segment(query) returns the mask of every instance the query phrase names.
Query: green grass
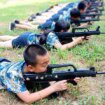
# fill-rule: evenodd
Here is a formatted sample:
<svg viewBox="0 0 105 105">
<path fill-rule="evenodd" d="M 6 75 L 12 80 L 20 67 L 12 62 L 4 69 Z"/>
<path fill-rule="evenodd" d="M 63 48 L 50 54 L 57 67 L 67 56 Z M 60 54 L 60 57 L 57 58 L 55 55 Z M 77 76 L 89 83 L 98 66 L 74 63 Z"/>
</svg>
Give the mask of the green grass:
<svg viewBox="0 0 105 105">
<path fill-rule="evenodd" d="M 104 67 L 101 65 L 105 65 L 105 35 L 100 35 L 98 36 L 92 36 L 90 40 L 86 42 L 71 49 L 64 51 L 59 50 L 55 50 L 49 51 L 51 56 L 51 62 L 52 64 L 59 63 L 71 63 L 71 62 L 78 67 L 84 67 L 95 66 L 98 68 Z M 8 28 L 9 23 L 15 19 L 24 20 L 26 20 L 31 14 L 42 11 L 48 8 L 48 7 L 57 3 L 63 3 L 73 1 L 71 0 L 39 0 L 41 1 L 35 0 L 25 0 L 28 2 L 24 2 L 20 0 L 12 3 L 9 3 L 7 2 L 11 0 L 0 0 L 0 33 L 1 35 L 5 34 L 12 35 L 19 35 L 25 31 L 20 30 L 16 30 L 12 32 L 9 31 Z M 34 105 L 72 105 L 72 101 L 73 103 L 74 101 L 78 103 L 78 105 L 102 105 L 103 102 L 105 102 L 105 94 L 103 94 L 105 90 L 103 86 L 100 92 L 96 94 L 102 94 L 101 98 L 100 95 L 98 99 L 99 100 L 95 101 L 97 98 L 91 92 L 92 90 L 89 91 L 91 96 L 92 97 L 88 97 L 88 95 L 84 93 L 87 89 L 87 88 L 91 87 L 91 89 L 95 88 L 91 86 L 91 84 L 92 82 L 95 86 L 96 85 L 94 82 L 96 80 L 100 87 L 101 86 L 99 81 L 98 80 L 94 78 L 95 79 L 91 78 L 94 80 L 93 82 L 92 81 L 88 84 L 87 82 L 90 80 L 86 79 L 79 85 L 82 85 L 82 87 L 78 86 L 75 87 L 71 85 L 69 86 L 69 90 L 67 94 L 62 96 L 59 98 L 51 100 L 45 99 L 42 100 L 33 104 Z M 10 49 L 0 48 L 0 57 L 5 57 L 10 59 L 14 61 L 22 60 L 23 59 L 22 55 L 24 48 L 22 49 Z M 91 28 L 91 29 L 97 27 L 99 24 L 101 27 L 102 32 L 105 32 L 105 22 L 101 21 L 99 22 L 95 22 Z M 99 80 L 102 80 L 102 82 L 105 78 L 105 77 L 101 78 L 101 76 Z M 81 91 L 83 87 L 83 91 L 81 93 Z M 102 102 L 100 102 L 100 99 L 102 99 Z M 100 62 L 103 61 L 104 63 L 104 64 Z M 33 30 L 36 32 L 37 32 L 37 30 Z M 82 100 L 81 98 L 82 96 Z"/>
<path fill-rule="evenodd" d="M 95 96 L 89 96 L 79 101 L 79 105 L 101 105 L 101 103 L 97 101 L 96 100 Z"/>
</svg>

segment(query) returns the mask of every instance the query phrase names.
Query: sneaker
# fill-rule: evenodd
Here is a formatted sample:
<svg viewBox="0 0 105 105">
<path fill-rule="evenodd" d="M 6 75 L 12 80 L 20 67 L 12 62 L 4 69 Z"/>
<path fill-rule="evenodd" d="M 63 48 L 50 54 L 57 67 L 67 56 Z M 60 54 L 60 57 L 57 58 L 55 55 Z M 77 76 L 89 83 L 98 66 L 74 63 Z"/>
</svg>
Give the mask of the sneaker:
<svg viewBox="0 0 105 105">
<path fill-rule="evenodd" d="M 14 24 L 13 22 L 9 24 L 9 29 L 10 31 L 14 30 L 15 26 L 15 22 Z"/>
<path fill-rule="evenodd" d="M 36 13 L 36 16 L 41 16 L 41 13 Z"/>
<path fill-rule="evenodd" d="M 34 20 L 30 17 L 29 16 L 28 21 L 32 21 Z"/>
<path fill-rule="evenodd" d="M 19 20 L 15 20 L 14 23 L 19 24 L 20 23 Z"/>
<path fill-rule="evenodd" d="M 36 18 L 36 17 L 35 13 L 34 15 L 33 13 L 28 19 L 28 21 L 34 21 L 32 20 Z"/>
</svg>

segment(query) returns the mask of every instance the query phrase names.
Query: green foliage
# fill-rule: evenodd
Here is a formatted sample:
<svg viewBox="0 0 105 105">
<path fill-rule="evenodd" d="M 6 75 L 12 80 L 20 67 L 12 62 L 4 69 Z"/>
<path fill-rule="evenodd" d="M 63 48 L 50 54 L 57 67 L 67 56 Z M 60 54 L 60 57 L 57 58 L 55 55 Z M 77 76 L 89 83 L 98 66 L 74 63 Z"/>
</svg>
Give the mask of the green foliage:
<svg viewBox="0 0 105 105">
<path fill-rule="evenodd" d="M 72 50 L 70 51 L 74 56 L 78 56 L 82 58 L 83 59 L 85 59 L 88 63 L 92 65 L 92 63 L 93 65 L 95 61 L 97 61 L 104 60 L 105 52 L 105 45 L 104 47 L 105 43 L 103 41 L 102 44 L 100 40 L 100 42 L 96 41 L 94 39 L 90 42 L 88 42 L 83 44 L 79 46 L 77 46 Z"/>
<path fill-rule="evenodd" d="M 68 51 L 67 50 L 63 51 L 59 49 L 57 49 L 57 55 L 58 55 L 60 59 L 67 59 L 68 55 Z"/>
<path fill-rule="evenodd" d="M 79 100 L 79 105 L 101 105 L 101 103 L 96 100 L 95 96 L 89 96 L 81 100 Z"/>
<path fill-rule="evenodd" d="M 56 64 L 57 62 L 57 61 L 54 56 L 51 56 L 51 64 Z"/>
</svg>

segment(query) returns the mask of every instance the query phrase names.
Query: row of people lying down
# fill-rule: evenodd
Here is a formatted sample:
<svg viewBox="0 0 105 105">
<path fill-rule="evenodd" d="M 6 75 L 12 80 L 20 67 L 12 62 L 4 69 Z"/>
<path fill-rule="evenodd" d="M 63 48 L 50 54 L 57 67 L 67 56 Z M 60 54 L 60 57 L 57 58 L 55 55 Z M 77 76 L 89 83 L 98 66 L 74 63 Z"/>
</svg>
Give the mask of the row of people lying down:
<svg viewBox="0 0 105 105">
<path fill-rule="evenodd" d="M 88 10 L 91 6 L 90 7 L 90 3 L 89 5 L 88 2 L 81 1 L 81 3 L 80 1 L 77 7 L 78 8 L 74 8 L 69 11 L 64 12 L 66 11 L 64 11 L 63 14 L 57 14 L 53 16 L 53 17 L 42 24 L 41 23 L 38 27 L 40 30 L 53 29 L 56 22 L 62 20 L 69 22 L 70 22 L 71 25 L 73 21 L 77 24 L 75 25 L 82 27 L 83 25 L 83 27 L 88 25 L 86 24 L 85 24 L 81 23 L 83 24 L 77 23 L 79 20 L 86 19 L 91 19 L 96 17 L 92 16 L 86 16 L 83 14 L 87 14 Z M 91 12 L 89 13 L 88 14 L 94 14 L 97 12 Z"/>
<path fill-rule="evenodd" d="M 46 20 L 49 19 L 51 16 L 58 12 L 60 10 L 63 8 L 67 5 L 67 3 L 66 4 L 59 4 L 52 7 L 52 6 L 50 8 L 48 8 L 48 10 L 46 10 L 46 12 L 43 12 L 43 13 L 42 12 L 40 17 L 40 13 L 37 13 L 35 15 L 34 14 L 32 16 L 30 16 L 28 20 L 24 21 L 25 22 L 15 21 L 11 23 L 11 28 L 10 28 L 12 30 L 14 29 L 14 27 L 19 27 L 19 28 L 23 28 L 24 29 L 26 28 L 27 29 L 29 27 L 30 30 L 32 25 L 33 28 L 35 28 L 34 24 L 37 21 L 37 22 L 41 20 L 42 21 L 44 22 L 44 20 Z M 36 21 L 34 22 L 34 17 Z M 32 21 L 30 22 L 30 20 Z M 23 24 L 23 27 L 22 27 Z M 36 16 L 38 16 L 36 17 Z M 33 23 L 31 24 L 31 23 Z"/>
<path fill-rule="evenodd" d="M 84 23 L 80 24 L 76 22 L 78 22 L 78 20 L 83 19 L 88 19 L 92 18 L 88 16 L 89 17 L 85 17 L 82 15 L 86 12 L 86 8 L 87 8 L 85 4 L 83 3 L 85 2 L 81 2 L 80 4 L 79 2 L 78 9 L 75 8 L 71 10 L 69 15 L 66 15 L 62 17 L 63 16 L 59 16 L 59 17 L 58 21 L 63 20 L 69 22 L 71 24 L 73 20 L 75 22 L 77 26 L 81 27 L 85 27 L 88 26 L 88 23 Z M 45 23 L 38 26 L 39 29 L 41 30 L 54 29 L 54 28 L 56 21 L 46 21 Z"/>
<path fill-rule="evenodd" d="M 81 13 L 82 14 L 84 14 L 89 6 L 87 5 L 87 1 L 86 3 L 82 1 L 82 2 L 79 3 L 77 7 L 77 10 L 72 8 L 71 7 L 70 11 L 64 12 L 63 16 L 61 13 L 61 15 L 59 14 L 54 15 L 52 19 L 50 21 L 50 19 L 45 22 L 44 21 L 42 16 L 40 20 L 39 18 L 40 22 L 42 18 L 42 23 L 44 24 L 39 25 L 39 27 L 38 28 L 42 30 L 49 29 L 49 28 L 52 29 L 55 23 L 56 22 L 62 20 L 71 22 L 70 21 L 75 18 L 75 20 L 79 20 L 81 17 L 82 16 L 78 16 L 76 12 L 77 11 Z M 25 22 L 21 22 L 21 21 L 16 20 L 10 24 L 10 30 L 14 30 L 15 28 L 24 29 L 36 29 L 36 24 L 35 26 L 34 21 L 30 22 L 30 21 Z M 49 15 L 49 14 L 50 13 L 46 14 Z M 76 18 L 77 17 L 79 18 Z M 38 19 L 37 20 L 38 22 Z"/>
<path fill-rule="evenodd" d="M 71 23 L 72 20 L 74 20 L 72 17 L 72 14 L 75 14 L 78 9 L 78 12 L 80 12 L 81 16 L 76 19 L 76 20 L 83 19 L 83 16 L 82 16 L 85 12 L 86 14 L 87 6 L 85 3 L 85 1 L 84 3 L 83 1 L 79 3 L 77 7 L 78 8 L 70 8 L 67 12 L 66 10 L 62 12 L 64 13 L 60 13 L 56 14 L 49 19 L 45 21 L 47 22 L 42 22 L 44 23 L 40 24 L 38 28 L 40 29 L 44 29 L 48 27 L 47 26 L 46 24 L 50 24 L 50 28 L 52 25 L 53 24 L 58 21 L 62 20 L 67 21 Z M 86 18 L 85 16 L 84 18 Z M 76 11 L 75 12 L 75 10 L 76 10 Z M 76 18 L 76 15 L 75 16 Z"/>
<path fill-rule="evenodd" d="M 58 48 L 63 50 L 74 47 L 76 45 L 80 43 L 83 43 L 81 42 L 87 39 L 83 37 L 75 38 L 73 39 L 72 37 L 68 39 L 63 38 L 63 39 L 58 38 L 58 35 L 57 37 L 56 32 L 68 32 L 70 28 L 70 24 L 68 22 L 61 20 L 63 21 L 56 22 L 54 30 L 42 33 L 38 35 L 38 34 L 30 32 L 23 33 L 22 35 L 18 36 L 4 36 L 6 35 L 2 36 L 0 34 L 0 41 L 1 39 L 0 46 L 0 47 L 15 48 L 19 48 L 24 47 L 31 44 L 37 44 L 42 45 L 46 44 L 48 47 L 53 48 L 53 47 L 58 49 Z M 67 41 L 69 42 L 66 42 Z"/>
<path fill-rule="evenodd" d="M 73 6 L 75 3 L 70 3 L 70 7 L 69 4 L 63 4 L 61 5 L 60 3 L 59 5 L 53 7 L 53 8 L 47 11 L 48 11 L 41 14 L 41 16 L 37 16 L 36 18 L 35 16 L 32 16 L 30 18 L 33 18 L 31 20 L 34 20 L 30 22 L 30 19 L 28 19 L 29 21 L 26 20 L 25 22 L 13 22 L 11 24 L 12 27 L 19 27 L 19 28 L 23 28 L 23 29 L 26 28 L 27 29 L 28 28 L 28 29 L 35 28 L 35 26 L 34 26 L 35 24 L 34 23 L 39 22 L 39 21 L 44 23 L 46 20 L 48 20 L 50 17 L 57 13 L 58 11 L 60 12 L 60 11 L 62 11 L 63 8 L 68 5 L 69 6 L 69 8 L 73 8 Z M 14 29 L 14 28 L 10 28 L 10 29 Z M 14 24 L 16 24 L 14 25 Z M 15 25 L 17 25 L 15 26 Z M 23 26 L 22 26 L 23 25 Z"/>
<path fill-rule="evenodd" d="M 41 19 L 41 22 L 43 19 L 43 22 L 52 17 L 56 14 L 61 14 L 65 11 L 64 10 L 68 11 L 70 9 L 75 8 L 73 7 L 77 4 L 75 3 L 68 3 L 70 4 L 65 3 L 63 4 L 58 4 L 57 6 L 53 6 L 53 8 L 45 10 L 45 11 L 41 13 L 37 13 L 30 16 L 28 20 L 29 21 L 35 21 Z"/>
<path fill-rule="evenodd" d="M 40 13 L 32 14 L 29 18 L 28 20 L 31 21 L 35 20 L 33 19 L 38 20 L 38 18 L 42 19 L 43 18 L 46 20 L 43 20 L 43 22 L 47 20 L 48 19 L 54 20 L 53 19 L 53 17 L 56 17 L 56 15 L 64 15 L 70 12 L 72 10 L 70 9 L 77 8 L 80 6 L 78 5 L 82 3 L 79 1 L 78 2 L 74 2 L 67 4 L 57 4 L 54 6 L 49 7 L 48 9 Z M 85 3 L 87 8 L 90 9 L 92 9 L 94 5 L 95 8 L 97 4 L 97 7 L 101 7 L 99 6 L 102 5 L 102 2 L 96 2 L 94 3 L 90 1 L 92 0 L 84 0 L 84 4 Z"/>
</svg>

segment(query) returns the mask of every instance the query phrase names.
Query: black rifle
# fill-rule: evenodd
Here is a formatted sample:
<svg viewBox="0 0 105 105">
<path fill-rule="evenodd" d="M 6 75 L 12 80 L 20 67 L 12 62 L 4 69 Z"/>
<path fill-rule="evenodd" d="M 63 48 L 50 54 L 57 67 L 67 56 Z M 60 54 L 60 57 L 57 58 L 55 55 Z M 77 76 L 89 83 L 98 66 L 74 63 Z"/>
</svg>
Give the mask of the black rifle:
<svg viewBox="0 0 105 105">
<path fill-rule="evenodd" d="M 91 5 L 94 6 L 100 6 L 100 7 L 104 6 L 104 1 L 102 0 L 103 1 L 99 0 L 101 1 L 94 0 L 96 1 L 90 1 Z"/>
<path fill-rule="evenodd" d="M 103 2 L 100 2 L 96 3 L 91 3 L 92 7 L 98 7 L 96 6 L 100 7 L 103 7 L 104 5 L 104 3 Z"/>
<path fill-rule="evenodd" d="M 72 37 L 78 37 L 85 36 L 96 35 L 105 34 L 104 32 L 102 32 L 104 33 L 100 32 L 100 26 L 99 26 L 95 29 L 97 30 L 93 30 L 91 31 L 86 28 L 74 28 L 73 27 L 72 32 L 57 32 L 56 35 L 57 35 L 59 39 L 68 38 L 68 39 Z M 82 32 L 76 32 L 81 29 Z"/>
<path fill-rule="evenodd" d="M 92 67 L 88 69 L 77 69 L 74 65 L 70 64 L 57 64 L 53 65 L 49 65 L 47 70 L 49 71 L 42 73 L 24 73 L 23 76 L 26 81 L 32 81 L 36 83 L 41 83 L 51 81 L 56 81 L 65 80 L 69 80 L 67 81 L 73 84 L 73 85 L 77 85 L 77 84 L 74 80 L 74 78 L 78 77 L 82 78 L 80 77 L 96 77 L 96 75 L 103 74 L 105 74 L 105 72 L 97 72 L 94 67 Z M 70 69 L 64 70 L 52 70 L 55 68 L 61 68 L 64 67 L 70 67 Z"/>
<path fill-rule="evenodd" d="M 74 24 L 78 26 L 80 26 L 81 23 L 91 22 L 96 21 L 105 21 L 105 19 L 101 19 L 98 17 L 100 16 L 96 17 L 92 19 L 85 19 L 75 20 L 71 19 L 70 23 L 71 25 Z"/>
<path fill-rule="evenodd" d="M 94 12 L 98 12 L 102 13 L 104 10 L 104 8 L 99 8 L 101 9 L 95 8 L 93 9 L 89 9 L 85 12 L 89 13 Z"/>
<path fill-rule="evenodd" d="M 92 14 L 88 13 L 84 13 L 86 14 L 80 15 L 84 17 L 90 16 L 88 17 L 94 16 L 98 16 L 105 15 L 105 14 L 99 13 L 90 13 Z"/>
</svg>

